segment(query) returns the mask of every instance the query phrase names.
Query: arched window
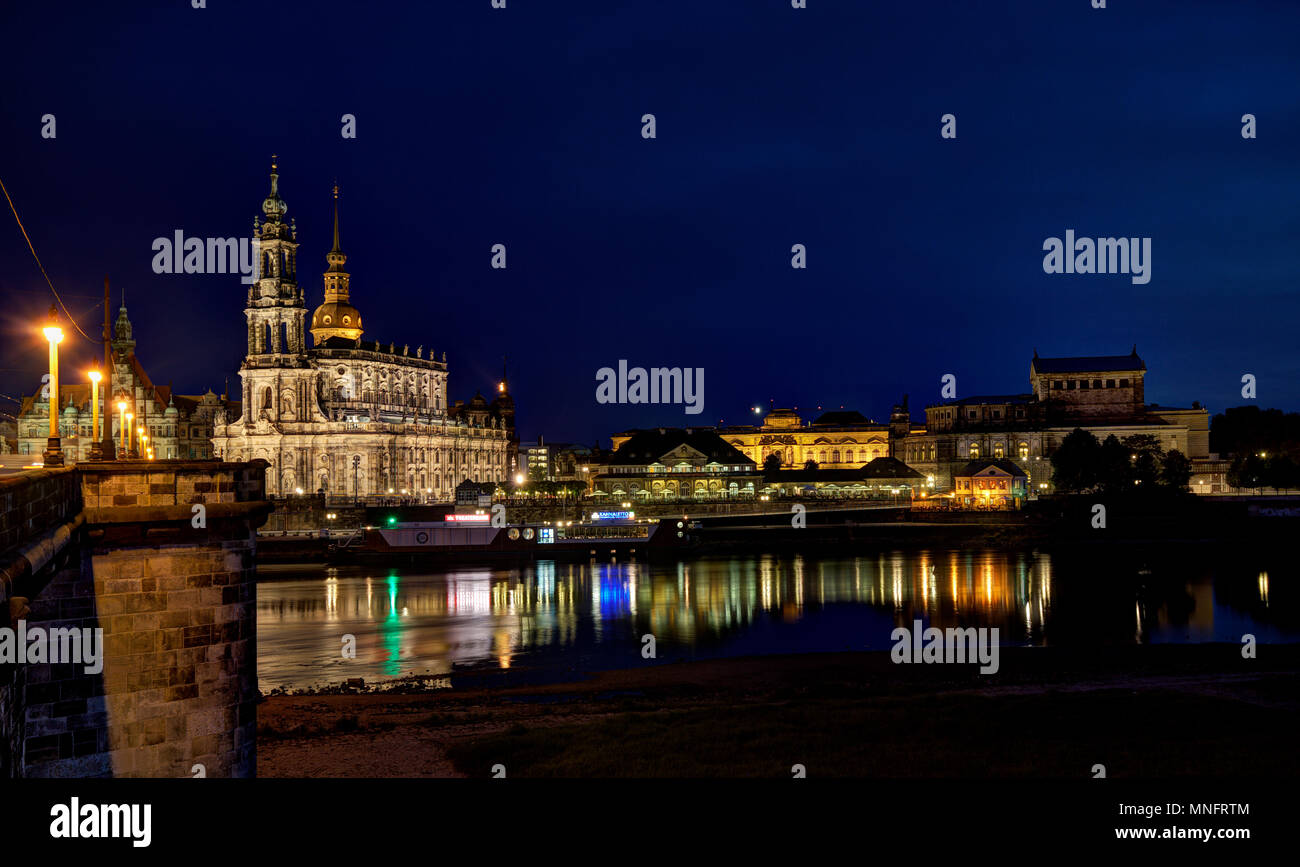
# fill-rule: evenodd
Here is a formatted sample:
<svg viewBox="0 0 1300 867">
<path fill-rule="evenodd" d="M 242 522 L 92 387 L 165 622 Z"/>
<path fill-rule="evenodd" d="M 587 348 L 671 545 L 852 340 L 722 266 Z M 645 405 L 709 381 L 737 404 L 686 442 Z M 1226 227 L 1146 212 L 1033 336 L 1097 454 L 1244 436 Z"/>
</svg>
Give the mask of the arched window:
<svg viewBox="0 0 1300 867">
<path fill-rule="evenodd" d="M 1018 450 L 1019 457 L 1026 460 L 1029 456 L 1029 444 L 1023 441 L 1019 443 Z"/>
<path fill-rule="evenodd" d="M 970 459 L 978 459 L 980 456 L 980 448 L 978 443 L 972 442 L 969 447 L 968 454 Z"/>
<path fill-rule="evenodd" d="M 1001 441 L 994 444 L 994 457 L 1000 459 L 1004 457 L 1004 445 Z"/>
<path fill-rule="evenodd" d="M 273 403 L 273 396 L 271 387 L 266 387 L 264 391 L 262 408 L 268 410 L 272 409 Z"/>
</svg>

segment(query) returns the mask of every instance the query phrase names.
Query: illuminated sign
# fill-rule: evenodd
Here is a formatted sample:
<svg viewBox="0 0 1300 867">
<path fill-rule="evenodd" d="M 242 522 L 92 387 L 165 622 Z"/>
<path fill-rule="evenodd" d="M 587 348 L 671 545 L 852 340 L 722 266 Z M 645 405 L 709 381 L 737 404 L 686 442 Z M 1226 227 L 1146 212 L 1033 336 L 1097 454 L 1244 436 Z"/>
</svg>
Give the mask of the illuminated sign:
<svg viewBox="0 0 1300 867">
<path fill-rule="evenodd" d="M 460 522 L 483 523 L 490 521 L 491 516 L 487 514 L 449 514 L 445 516 L 445 520 L 449 522 Z"/>
<path fill-rule="evenodd" d="M 626 511 L 600 511 L 592 513 L 592 519 L 598 521 L 605 521 L 632 520 L 634 517 L 634 512 Z"/>
<path fill-rule="evenodd" d="M 546 528 L 541 528 L 539 535 L 539 544 L 554 544 L 554 529 L 548 527 Z"/>
</svg>

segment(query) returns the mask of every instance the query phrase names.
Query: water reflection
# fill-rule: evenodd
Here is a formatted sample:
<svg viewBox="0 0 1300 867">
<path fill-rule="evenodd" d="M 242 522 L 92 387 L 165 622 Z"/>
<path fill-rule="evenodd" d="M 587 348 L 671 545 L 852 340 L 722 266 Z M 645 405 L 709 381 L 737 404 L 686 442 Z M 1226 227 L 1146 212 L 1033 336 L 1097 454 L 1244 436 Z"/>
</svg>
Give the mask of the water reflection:
<svg viewBox="0 0 1300 867">
<path fill-rule="evenodd" d="M 660 660 L 703 655 L 889 648 L 889 631 L 918 617 L 937 627 L 998 626 L 1004 644 L 1088 643 L 1170 641 L 1239 641 L 1242 633 L 1253 630 L 1262 641 L 1297 640 L 1295 606 L 1269 602 L 1269 572 L 1239 564 L 1192 560 L 1159 564 L 1051 556 L 1042 552 L 887 552 L 849 559 L 766 555 L 698 559 L 669 564 L 540 562 L 526 567 L 362 570 L 329 569 L 324 577 L 264 581 L 258 588 L 259 673 L 263 689 L 337 682 L 349 677 L 380 678 L 449 672 L 453 665 L 485 664 L 508 668 L 527 656 L 530 665 L 589 668 L 640 664 L 641 635 L 654 634 Z M 341 649 L 346 635 L 355 636 L 356 659 L 344 659 Z"/>
</svg>

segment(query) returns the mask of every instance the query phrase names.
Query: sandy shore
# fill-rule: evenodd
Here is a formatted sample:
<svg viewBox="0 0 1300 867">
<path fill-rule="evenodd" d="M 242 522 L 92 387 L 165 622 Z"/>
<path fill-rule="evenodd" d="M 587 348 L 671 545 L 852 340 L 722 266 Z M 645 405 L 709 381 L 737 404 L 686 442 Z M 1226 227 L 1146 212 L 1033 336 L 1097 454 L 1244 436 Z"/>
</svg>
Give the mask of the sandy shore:
<svg viewBox="0 0 1300 867">
<path fill-rule="evenodd" d="M 573 682 L 530 685 L 527 672 L 489 672 L 451 677 L 452 688 L 412 693 L 270 696 L 259 707 L 258 776 L 270 777 L 488 777 L 499 764 L 513 777 L 744 777 L 789 776 L 794 765 L 803 764 L 809 776 L 900 777 L 1079 777 L 1103 763 L 1110 777 L 1295 776 L 1300 769 L 1293 733 L 1300 718 L 1300 646 L 1261 647 L 1259 660 L 1243 660 L 1235 645 L 1166 645 L 1081 652 L 1041 648 L 1005 648 L 998 674 L 981 676 L 973 666 L 892 664 L 887 653 L 810 654 L 701 661 L 597 673 Z"/>
</svg>

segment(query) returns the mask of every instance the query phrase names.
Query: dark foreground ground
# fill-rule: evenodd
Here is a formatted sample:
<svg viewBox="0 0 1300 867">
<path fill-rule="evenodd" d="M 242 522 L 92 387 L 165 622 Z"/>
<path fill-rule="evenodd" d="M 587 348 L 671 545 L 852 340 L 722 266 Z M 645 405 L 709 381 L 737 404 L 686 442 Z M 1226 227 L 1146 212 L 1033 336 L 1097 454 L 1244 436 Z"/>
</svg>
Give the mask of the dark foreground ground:
<svg viewBox="0 0 1300 867">
<path fill-rule="evenodd" d="M 1110 778 L 1259 776 L 1293 778 L 1300 774 L 1296 742 L 1300 712 L 1300 646 L 1261 646 L 1258 660 L 1244 660 L 1237 645 L 1165 645 L 1080 652 L 1046 648 L 1002 648 L 1000 673 L 981 677 L 974 666 L 892 664 L 887 653 L 812 654 L 705 661 L 600 673 L 579 682 L 518 686 L 523 672 L 451 677 L 452 688 L 412 693 L 270 696 L 259 707 L 258 775 L 265 777 L 488 777 L 501 764 L 509 777 L 789 777 L 796 763 L 811 777 L 951 777 L 1076 778 L 1092 776 L 1099 763 Z"/>
</svg>

